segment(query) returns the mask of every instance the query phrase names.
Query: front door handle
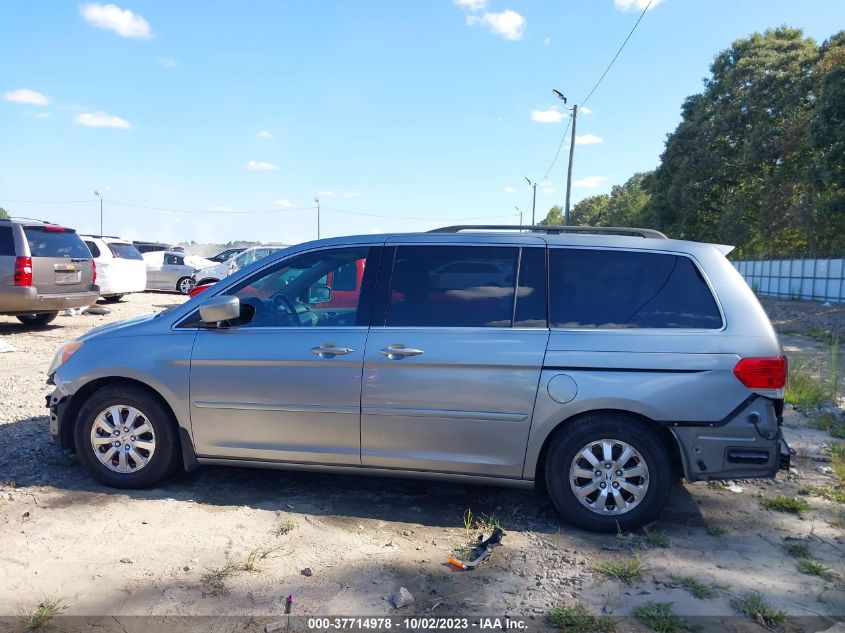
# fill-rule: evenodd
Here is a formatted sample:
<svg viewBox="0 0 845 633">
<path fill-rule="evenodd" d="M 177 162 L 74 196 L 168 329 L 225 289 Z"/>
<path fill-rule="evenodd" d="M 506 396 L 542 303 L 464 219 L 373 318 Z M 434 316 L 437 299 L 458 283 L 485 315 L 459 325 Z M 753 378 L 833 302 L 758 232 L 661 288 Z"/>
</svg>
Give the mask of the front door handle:
<svg viewBox="0 0 845 633">
<path fill-rule="evenodd" d="M 311 352 L 321 358 L 332 358 L 336 356 L 349 354 L 355 351 L 354 349 L 346 347 L 339 347 L 332 343 L 328 342 L 322 344 L 319 346 L 311 348 Z"/>
<path fill-rule="evenodd" d="M 423 350 L 405 347 L 403 344 L 392 344 L 385 348 L 379 350 L 381 354 L 392 360 L 397 360 L 405 357 L 423 355 Z"/>
</svg>

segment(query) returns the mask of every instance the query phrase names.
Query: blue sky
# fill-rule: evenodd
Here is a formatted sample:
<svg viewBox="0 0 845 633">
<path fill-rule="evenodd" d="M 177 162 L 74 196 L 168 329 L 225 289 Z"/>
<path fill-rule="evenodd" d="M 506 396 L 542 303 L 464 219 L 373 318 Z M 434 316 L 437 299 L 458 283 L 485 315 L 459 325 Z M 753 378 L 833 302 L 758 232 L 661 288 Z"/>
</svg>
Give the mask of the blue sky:
<svg viewBox="0 0 845 633">
<path fill-rule="evenodd" d="M 583 100 L 638 17 L 644 0 L 429 0 L 239 2 L 119 0 L 117 5 L 39 0 L 0 0 L 0 139 L 0 204 L 16 215 L 41 217 L 90 232 L 99 229 L 99 204 L 92 191 L 104 194 L 105 232 L 140 239 L 219 241 L 246 239 L 292 243 L 316 237 L 315 194 L 322 200 L 322 236 L 367 232 L 425 230 L 452 222 L 518 222 L 517 205 L 530 218 L 530 192 L 523 178 L 541 179 L 551 161 L 567 120 L 549 109 L 562 105 L 550 92 L 557 87 L 575 103 Z M 699 90 L 714 55 L 740 36 L 786 23 L 821 41 L 845 24 L 845 3 L 840 0 L 656 0 L 579 120 L 572 200 L 607 191 L 636 172 L 656 166 L 666 135 L 677 126 L 682 99 Z M 566 147 L 537 196 L 538 220 L 565 195 Z"/>
</svg>

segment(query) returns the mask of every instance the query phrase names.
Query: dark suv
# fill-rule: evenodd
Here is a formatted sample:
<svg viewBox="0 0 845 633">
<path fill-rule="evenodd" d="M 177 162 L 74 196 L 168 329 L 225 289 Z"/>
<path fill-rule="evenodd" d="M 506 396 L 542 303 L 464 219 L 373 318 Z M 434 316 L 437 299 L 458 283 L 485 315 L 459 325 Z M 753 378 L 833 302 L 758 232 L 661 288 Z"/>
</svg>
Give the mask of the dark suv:
<svg viewBox="0 0 845 633">
<path fill-rule="evenodd" d="M 96 278 L 95 264 L 89 250 L 74 230 L 50 223 L 34 220 L 0 219 L 0 314 L 12 315 L 26 325 L 43 326 L 51 322 L 62 309 L 89 306 L 97 300 L 99 289 L 95 284 Z"/>
</svg>

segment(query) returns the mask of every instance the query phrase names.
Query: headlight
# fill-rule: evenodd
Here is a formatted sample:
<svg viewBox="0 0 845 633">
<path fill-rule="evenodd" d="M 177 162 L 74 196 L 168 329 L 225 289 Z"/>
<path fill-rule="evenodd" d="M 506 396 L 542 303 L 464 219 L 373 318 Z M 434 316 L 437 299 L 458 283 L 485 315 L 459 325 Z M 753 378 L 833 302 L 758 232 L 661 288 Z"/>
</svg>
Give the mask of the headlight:
<svg viewBox="0 0 845 633">
<path fill-rule="evenodd" d="M 81 348 L 83 344 L 82 342 L 74 341 L 61 346 L 57 351 L 53 359 L 47 372 L 48 376 L 53 375 L 58 368 L 62 365 L 77 351 Z"/>
</svg>

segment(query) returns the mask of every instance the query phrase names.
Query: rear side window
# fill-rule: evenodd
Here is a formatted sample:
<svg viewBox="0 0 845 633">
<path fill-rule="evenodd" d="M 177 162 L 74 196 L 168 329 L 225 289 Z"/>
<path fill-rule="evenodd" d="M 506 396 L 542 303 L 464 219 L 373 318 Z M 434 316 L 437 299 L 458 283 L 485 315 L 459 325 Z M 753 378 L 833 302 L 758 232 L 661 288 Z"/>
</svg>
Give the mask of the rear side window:
<svg viewBox="0 0 845 633">
<path fill-rule="evenodd" d="M 551 327 L 604 328 L 670 328 L 717 329 L 722 326 L 721 316 L 711 292 L 693 261 L 686 256 L 628 251 L 577 249 L 552 249 L 549 253 Z"/>
<path fill-rule="evenodd" d="M 106 244 L 115 258 L 135 260 L 143 260 L 141 253 L 133 245 L 126 243 L 113 243 L 111 242 Z"/>
<path fill-rule="evenodd" d="M 101 253 L 98 247 L 95 242 L 86 240 L 85 244 L 94 258 L 100 257 Z"/>
<path fill-rule="evenodd" d="M 183 265 L 184 261 L 183 262 L 183 257 L 175 255 L 167 254 L 164 259 L 164 263 L 167 265 Z"/>
<path fill-rule="evenodd" d="M 389 297 L 386 325 L 403 327 L 510 327 L 513 319 L 515 279 L 519 252 L 515 247 L 399 246 L 396 251 Z"/>
<path fill-rule="evenodd" d="M 60 230 L 48 230 L 38 227 L 25 227 L 24 231 L 29 245 L 31 256 L 36 257 L 69 258 L 91 259 L 92 254 L 79 236 L 74 231 Z"/>
<path fill-rule="evenodd" d="M 16 256 L 14 238 L 11 226 L 0 226 L 0 256 Z"/>
</svg>

